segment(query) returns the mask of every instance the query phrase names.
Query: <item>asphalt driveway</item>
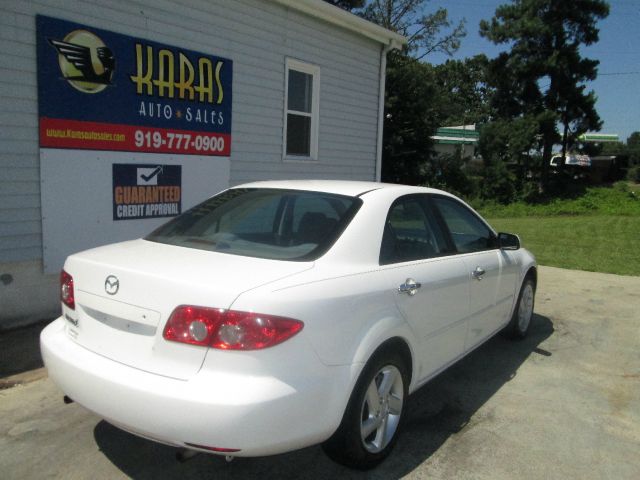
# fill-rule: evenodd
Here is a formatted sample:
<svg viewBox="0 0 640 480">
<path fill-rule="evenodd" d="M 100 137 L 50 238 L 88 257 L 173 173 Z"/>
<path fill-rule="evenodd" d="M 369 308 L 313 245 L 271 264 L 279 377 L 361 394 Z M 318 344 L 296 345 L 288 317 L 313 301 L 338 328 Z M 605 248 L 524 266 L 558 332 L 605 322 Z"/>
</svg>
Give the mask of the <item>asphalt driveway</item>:
<svg viewBox="0 0 640 480">
<path fill-rule="evenodd" d="M 531 478 L 640 479 L 640 278 L 541 267 L 535 318 L 528 339 L 515 343 L 498 336 L 421 389 L 409 399 L 407 424 L 391 457 L 377 469 L 362 475 L 330 462 L 318 447 L 267 458 L 238 459 L 228 465 L 221 457 L 199 455 L 183 464 L 175 461 L 175 449 L 144 440 L 113 427 L 76 404 L 65 405 L 57 388 L 46 378 L 0 390 L 0 477 L 5 479 L 30 478 L 207 478 L 365 478 L 494 479 Z"/>
</svg>

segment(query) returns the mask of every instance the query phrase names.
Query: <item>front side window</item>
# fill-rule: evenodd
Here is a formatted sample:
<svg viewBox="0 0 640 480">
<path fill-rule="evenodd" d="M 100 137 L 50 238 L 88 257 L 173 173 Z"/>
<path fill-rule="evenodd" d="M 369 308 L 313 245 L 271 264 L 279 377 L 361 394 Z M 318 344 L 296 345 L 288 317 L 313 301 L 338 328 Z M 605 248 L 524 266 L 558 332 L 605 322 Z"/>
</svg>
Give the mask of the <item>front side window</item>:
<svg viewBox="0 0 640 480">
<path fill-rule="evenodd" d="M 433 202 L 438 209 L 451 234 L 452 240 L 458 252 L 465 253 L 480 251 L 496 248 L 497 244 L 493 232 L 472 211 L 456 200 L 444 197 L 434 197 Z"/>
<path fill-rule="evenodd" d="M 285 158 L 294 159 L 317 159 L 318 141 L 319 91 L 320 71 L 318 67 L 287 58 L 286 71 L 284 135 Z"/>
<path fill-rule="evenodd" d="M 318 192 L 272 189 L 231 189 L 209 199 L 170 221 L 147 236 L 145 240 L 191 248 L 267 259 L 309 261 L 316 259 L 330 248 L 356 213 L 363 201 L 357 198 Z"/>
<path fill-rule="evenodd" d="M 380 253 L 380 265 L 425 259 L 443 255 L 447 250 L 446 241 L 431 211 L 426 209 L 421 197 L 413 195 L 397 199 L 389 210 L 385 226 Z"/>
</svg>

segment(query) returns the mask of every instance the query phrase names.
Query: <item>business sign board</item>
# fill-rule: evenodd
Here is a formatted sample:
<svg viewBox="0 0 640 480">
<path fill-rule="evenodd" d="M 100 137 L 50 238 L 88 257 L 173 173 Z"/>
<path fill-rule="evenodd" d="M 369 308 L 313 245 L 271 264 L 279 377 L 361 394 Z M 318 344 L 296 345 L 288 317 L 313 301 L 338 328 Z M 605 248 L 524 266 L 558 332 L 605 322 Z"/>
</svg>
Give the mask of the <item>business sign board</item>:
<svg viewBox="0 0 640 480">
<path fill-rule="evenodd" d="M 231 148 L 232 96 L 232 61 L 227 59 L 40 15 L 36 18 L 37 32 L 39 114 L 40 119 L 39 136 L 41 148 L 52 148 L 229 156 Z"/>
<path fill-rule="evenodd" d="M 175 165 L 122 164 L 114 163 L 112 167 L 113 173 L 113 221 L 133 219 L 172 217 L 181 213 L 181 165 Z"/>
<path fill-rule="evenodd" d="M 216 157 L 191 155 L 187 163 L 181 155 L 171 154 L 116 152 L 45 148 L 40 150 L 43 263 L 45 273 L 59 273 L 67 256 L 73 253 L 103 245 L 143 237 L 171 219 L 158 214 L 170 214 L 176 210 L 185 211 L 198 204 L 216 193 L 229 187 L 230 171 L 230 157 Z M 124 221 L 123 212 L 147 215 L 147 205 L 151 205 L 147 216 L 138 220 Z M 114 202 L 123 207 L 118 218 L 117 205 L 114 221 Z M 115 174 L 115 187 L 124 187 L 117 191 L 114 187 L 114 170 Z M 114 167 L 114 163 L 125 167 Z M 165 188 L 154 190 L 154 186 Z"/>
</svg>

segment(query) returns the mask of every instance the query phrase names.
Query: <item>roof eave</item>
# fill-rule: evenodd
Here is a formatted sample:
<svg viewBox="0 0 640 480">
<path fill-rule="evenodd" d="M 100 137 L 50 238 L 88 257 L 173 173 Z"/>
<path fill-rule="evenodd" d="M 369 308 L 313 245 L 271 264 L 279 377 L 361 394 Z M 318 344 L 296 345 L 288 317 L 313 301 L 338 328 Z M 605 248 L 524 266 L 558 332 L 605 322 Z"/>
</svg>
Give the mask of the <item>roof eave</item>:
<svg viewBox="0 0 640 480">
<path fill-rule="evenodd" d="M 401 49 L 407 42 L 406 37 L 386 29 L 322 0 L 271 0 L 277 3 L 330 23 L 360 34 L 370 39 L 374 40 L 387 46 L 391 49 Z"/>
</svg>

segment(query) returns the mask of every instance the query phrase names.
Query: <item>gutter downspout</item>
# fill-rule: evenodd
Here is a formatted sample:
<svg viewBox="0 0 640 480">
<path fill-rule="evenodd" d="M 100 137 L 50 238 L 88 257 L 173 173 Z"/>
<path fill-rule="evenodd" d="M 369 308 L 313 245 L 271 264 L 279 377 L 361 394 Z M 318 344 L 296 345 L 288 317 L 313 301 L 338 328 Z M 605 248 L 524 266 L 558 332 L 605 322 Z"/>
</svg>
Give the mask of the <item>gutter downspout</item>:
<svg viewBox="0 0 640 480">
<path fill-rule="evenodd" d="M 376 156 L 376 166 L 375 181 L 380 183 L 381 179 L 382 159 L 383 139 L 384 117 L 386 73 L 387 56 L 388 52 L 397 47 L 391 41 L 390 43 L 382 47 L 381 54 L 379 78 L 379 92 L 378 115 L 377 137 Z"/>
</svg>

